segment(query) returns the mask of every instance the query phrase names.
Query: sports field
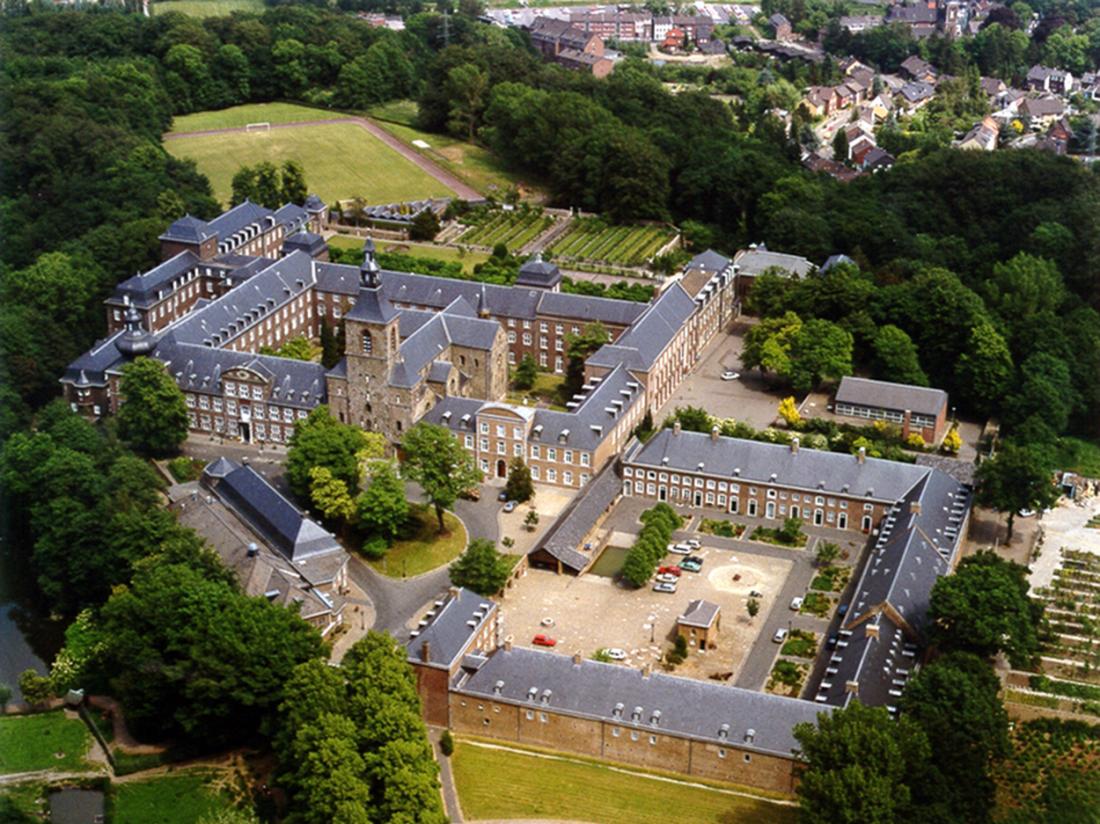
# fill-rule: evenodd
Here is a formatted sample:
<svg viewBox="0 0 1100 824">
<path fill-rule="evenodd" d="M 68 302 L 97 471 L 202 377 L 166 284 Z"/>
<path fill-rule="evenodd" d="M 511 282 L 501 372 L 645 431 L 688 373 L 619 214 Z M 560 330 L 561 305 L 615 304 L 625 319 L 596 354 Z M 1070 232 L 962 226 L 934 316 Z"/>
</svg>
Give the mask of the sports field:
<svg viewBox="0 0 1100 824">
<path fill-rule="evenodd" d="M 196 17 L 226 16 L 234 12 L 243 11 L 258 13 L 262 12 L 265 8 L 262 0 L 172 0 L 168 2 L 156 2 L 152 4 L 152 11 L 154 15 L 176 12 Z"/>
<path fill-rule="evenodd" d="M 275 102 L 243 105 L 217 110 L 198 112 L 174 118 L 169 134 L 173 133 L 244 127 L 250 124 L 265 122 L 275 124 L 342 118 L 346 116 L 341 113 L 289 103 Z"/>
<path fill-rule="evenodd" d="M 369 203 L 383 203 L 452 195 L 451 190 L 354 123 L 325 123 L 297 128 L 247 132 L 229 132 L 220 134 L 174 138 L 165 142 L 166 149 L 177 157 L 193 159 L 210 180 L 217 198 L 225 204 L 230 200 L 232 177 L 241 166 L 252 165 L 265 160 L 279 164 L 288 159 L 298 160 L 303 166 L 309 190 L 330 203 L 338 199 L 362 197 Z M 197 128 L 233 128 L 225 125 L 204 125 Z M 185 130 L 197 130 L 184 117 Z M 248 112 L 249 122 L 256 122 Z M 182 130 L 177 122 L 176 131 Z"/>
</svg>

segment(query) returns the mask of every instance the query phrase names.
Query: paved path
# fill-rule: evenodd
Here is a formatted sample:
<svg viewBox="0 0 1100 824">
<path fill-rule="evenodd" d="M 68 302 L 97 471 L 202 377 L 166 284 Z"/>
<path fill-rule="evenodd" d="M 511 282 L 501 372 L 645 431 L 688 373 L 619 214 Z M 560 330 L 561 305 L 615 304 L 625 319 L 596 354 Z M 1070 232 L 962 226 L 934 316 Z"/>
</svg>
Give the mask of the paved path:
<svg viewBox="0 0 1100 824">
<path fill-rule="evenodd" d="M 481 194 L 435 163 L 402 142 L 374 122 L 365 118 L 355 117 L 339 117 L 328 119 L 321 119 L 286 123 L 270 124 L 271 130 L 332 124 L 347 124 L 358 125 L 418 167 L 423 171 L 453 191 L 461 198 L 468 200 L 478 200 L 482 198 Z M 199 137 L 248 131 L 246 127 L 168 133 L 162 138 L 166 141 L 189 137 Z"/>
<path fill-rule="evenodd" d="M 454 784 L 450 758 L 443 754 L 440 747 L 440 741 L 444 728 L 429 727 L 429 739 L 434 751 L 436 759 L 440 767 L 440 783 L 445 809 L 451 824 L 462 824 L 464 820 L 456 788 Z"/>
</svg>

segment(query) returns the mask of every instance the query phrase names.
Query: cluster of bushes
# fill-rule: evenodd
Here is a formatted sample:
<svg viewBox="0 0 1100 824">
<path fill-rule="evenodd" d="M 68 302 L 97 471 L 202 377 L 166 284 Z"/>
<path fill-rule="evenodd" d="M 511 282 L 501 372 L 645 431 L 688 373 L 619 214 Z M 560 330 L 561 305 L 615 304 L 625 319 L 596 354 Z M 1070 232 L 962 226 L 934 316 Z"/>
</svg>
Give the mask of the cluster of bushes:
<svg viewBox="0 0 1100 824">
<path fill-rule="evenodd" d="M 1071 698 L 1090 700 L 1100 700 L 1100 687 L 1087 684 L 1053 680 L 1043 675 L 1034 675 L 1029 677 L 1029 687 L 1034 690 L 1063 696 Z"/>
<path fill-rule="evenodd" d="M 643 527 L 627 555 L 622 568 L 622 578 L 634 587 L 640 587 L 650 580 L 656 568 L 667 552 L 667 546 L 673 532 L 682 526 L 682 518 L 666 503 L 660 503 L 644 512 L 640 517 Z"/>
<path fill-rule="evenodd" d="M 795 517 L 785 518 L 782 528 L 774 528 L 759 526 L 753 532 L 750 539 L 790 547 L 802 547 L 806 541 L 806 537 L 802 530 L 802 519 Z"/>
<path fill-rule="evenodd" d="M 689 650 L 686 638 L 682 635 L 678 634 L 675 639 L 673 649 L 665 653 L 664 664 L 666 669 L 670 671 L 686 660 Z"/>
</svg>

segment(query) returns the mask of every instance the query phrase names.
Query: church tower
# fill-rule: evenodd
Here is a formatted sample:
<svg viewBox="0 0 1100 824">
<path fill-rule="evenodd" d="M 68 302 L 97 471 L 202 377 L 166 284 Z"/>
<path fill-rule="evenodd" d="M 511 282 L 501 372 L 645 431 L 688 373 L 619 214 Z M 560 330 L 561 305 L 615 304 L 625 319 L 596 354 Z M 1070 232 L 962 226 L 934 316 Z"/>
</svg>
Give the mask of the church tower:
<svg viewBox="0 0 1100 824">
<path fill-rule="evenodd" d="M 350 422 L 357 423 L 365 428 L 380 431 L 390 437 L 386 408 L 388 379 L 399 358 L 399 314 L 381 291 L 381 269 L 375 258 L 375 247 L 372 239 L 368 238 L 364 245 L 364 257 L 360 269 L 360 289 L 357 301 L 345 317 L 345 348 Z"/>
</svg>

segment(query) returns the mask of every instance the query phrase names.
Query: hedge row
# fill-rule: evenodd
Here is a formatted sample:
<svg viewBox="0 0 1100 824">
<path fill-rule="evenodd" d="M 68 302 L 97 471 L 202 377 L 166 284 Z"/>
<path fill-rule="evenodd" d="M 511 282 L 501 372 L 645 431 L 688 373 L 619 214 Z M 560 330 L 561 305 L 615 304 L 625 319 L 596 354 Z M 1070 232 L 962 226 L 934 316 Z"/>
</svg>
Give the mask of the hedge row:
<svg viewBox="0 0 1100 824">
<path fill-rule="evenodd" d="M 682 526 L 682 518 L 666 503 L 660 503 L 642 513 L 640 520 L 643 526 L 633 546 L 626 556 L 622 569 L 622 578 L 634 587 L 640 587 L 647 583 L 653 575 L 658 565 L 667 553 L 667 546 L 673 532 Z"/>
</svg>

